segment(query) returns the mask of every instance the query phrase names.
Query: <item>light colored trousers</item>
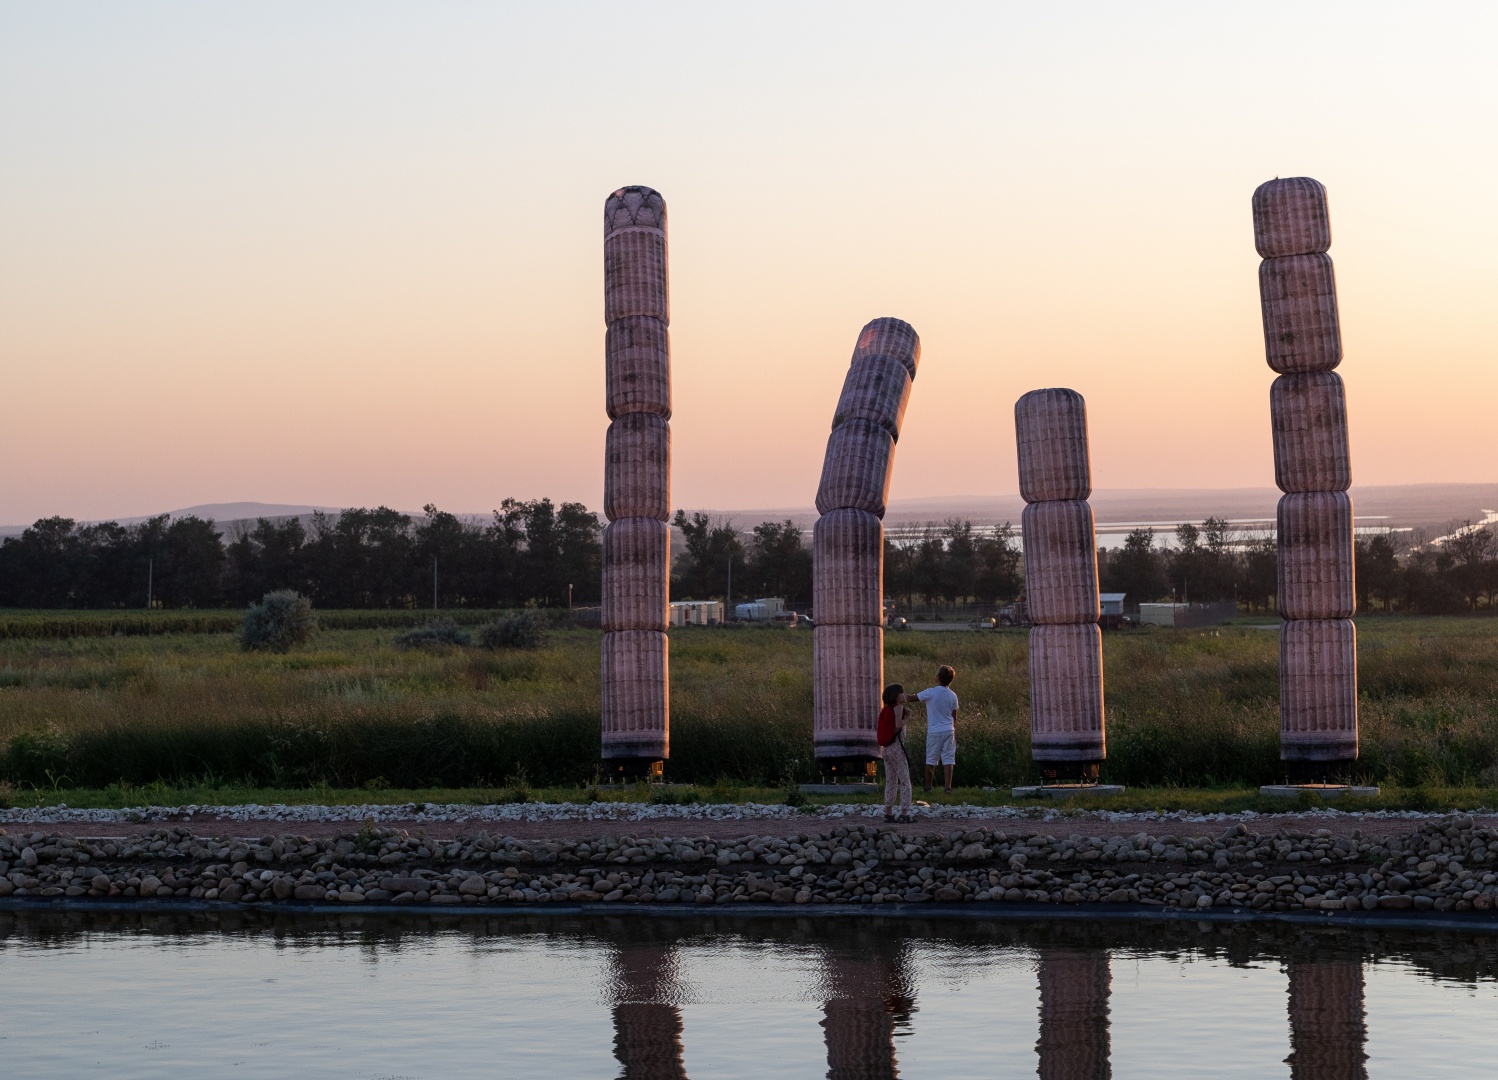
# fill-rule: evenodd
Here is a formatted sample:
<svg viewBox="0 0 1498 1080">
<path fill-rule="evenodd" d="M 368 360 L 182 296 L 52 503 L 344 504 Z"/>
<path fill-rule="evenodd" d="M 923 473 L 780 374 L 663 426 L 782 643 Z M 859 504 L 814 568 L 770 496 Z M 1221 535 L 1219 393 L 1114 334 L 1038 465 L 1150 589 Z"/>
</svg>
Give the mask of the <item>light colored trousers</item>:
<svg viewBox="0 0 1498 1080">
<path fill-rule="evenodd" d="M 911 774 L 906 753 L 901 738 L 883 748 L 883 758 L 885 770 L 885 808 L 889 811 L 899 801 L 904 813 L 912 810 L 913 791 Z"/>
</svg>

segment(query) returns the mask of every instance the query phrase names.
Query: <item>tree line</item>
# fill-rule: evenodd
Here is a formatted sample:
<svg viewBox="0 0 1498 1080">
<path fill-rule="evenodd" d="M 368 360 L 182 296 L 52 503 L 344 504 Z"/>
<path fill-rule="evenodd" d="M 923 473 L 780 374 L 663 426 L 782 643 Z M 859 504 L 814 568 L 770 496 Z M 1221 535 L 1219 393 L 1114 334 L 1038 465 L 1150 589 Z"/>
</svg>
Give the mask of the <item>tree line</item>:
<svg viewBox="0 0 1498 1080">
<path fill-rule="evenodd" d="M 276 589 L 295 589 L 323 608 L 426 608 L 435 598 L 439 607 L 502 608 L 596 604 L 600 598 L 602 520 L 580 503 L 508 500 L 486 520 L 463 519 L 428 505 L 420 518 L 382 507 L 258 522 L 224 538 L 211 520 L 160 516 L 128 527 L 114 522 L 84 525 L 63 517 L 46 518 L 0 543 L 0 608 L 140 608 L 148 602 L 171 609 L 243 606 Z M 1126 593 L 1130 602 L 1234 599 L 1250 610 L 1272 610 L 1276 591 L 1276 549 L 1272 534 L 1246 532 L 1216 517 L 1177 527 L 1168 539 L 1145 527 L 1131 531 L 1120 547 L 1098 549 L 1101 590 Z M 726 518 L 677 511 L 671 590 L 677 600 L 783 596 L 794 609 L 807 610 L 812 602 L 812 551 L 801 529 L 792 520 L 766 521 L 744 530 Z M 1356 567 L 1360 609 L 1439 614 L 1498 609 L 1498 535 L 1469 523 L 1437 544 L 1390 533 L 1356 540 Z M 1023 558 L 1013 525 L 976 526 L 969 520 L 889 530 L 885 540 L 884 594 L 897 603 L 1003 605 L 1024 595 Z"/>
<path fill-rule="evenodd" d="M 24 608 L 137 608 L 147 604 L 170 608 L 243 606 L 279 588 L 298 591 L 323 608 L 425 608 L 435 600 L 442 607 L 507 608 L 527 606 L 565 606 L 569 601 L 598 603 L 601 571 L 601 521 L 582 504 L 508 500 L 485 521 L 468 521 L 429 505 L 420 519 L 385 507 L 350 509 L 334 515 L 315 513 L 306 525 L 300 518 L 260 520 L 226 539 L 211 521 L 189 516 L 173 520 L 163 515 L 129 527 L 110 522 L 85 526 L 63 517 L 44 519 L 0 544 L 0 606 Z"/>
</svg>

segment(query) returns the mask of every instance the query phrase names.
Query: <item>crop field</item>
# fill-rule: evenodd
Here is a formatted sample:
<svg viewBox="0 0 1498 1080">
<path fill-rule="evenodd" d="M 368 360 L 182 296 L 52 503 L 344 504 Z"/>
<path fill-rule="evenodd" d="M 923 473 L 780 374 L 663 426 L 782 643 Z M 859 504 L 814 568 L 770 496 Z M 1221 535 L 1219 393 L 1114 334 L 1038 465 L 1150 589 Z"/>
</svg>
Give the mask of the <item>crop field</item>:
<svg viewBox="0 0 1498 1080">
<path fill-rule="evenodd" d="M 242 653 L 230 631 L 66 636 L 38 612 L 0 617 L 38 630 L 0 638 L 0 798 L 21 803 L 107 790 L 124 800 L 150 786 L 197 793 L 267 789 L 379 794 L 449 789 L 525 794 L 542 788 L 576 793 L 598 779 L 598 632 L 563 628 L 535 651 L 453 647 L 401 651 L 375 613 L 349 613 L 304 648 L 282 655 Z M 1214 631 L 1135 630 L 1105 635 L 1109 755 L 1104 778 L 1136 788 L 1240 791 L 1281 778 L 1277 746 L 1277 636 L 1272 630 L 1233 625 Z M 1359 621 L 1362 734 L 1359 776 L 1396 789 L 1498 789 L 1498 619 L 1370 617 Z M 672 750 L 667 779 L 730 795 L 750 784 L 776 795 L 794 781 L 811 779 L 811 634 L 803 630 L 683 628 L 671 632 Z M 1023 631 L 887 634 L 886 677 L 915 690 L 930 685 L 939 662 L 955 665 L 961 705 L 956 783 L 976 794 L 1034 778 L 1028 752 L 1027 637 Z M 913 761 L 923 755 L 923 722 L 915 723 L 909 741 Z"/>
</svg>

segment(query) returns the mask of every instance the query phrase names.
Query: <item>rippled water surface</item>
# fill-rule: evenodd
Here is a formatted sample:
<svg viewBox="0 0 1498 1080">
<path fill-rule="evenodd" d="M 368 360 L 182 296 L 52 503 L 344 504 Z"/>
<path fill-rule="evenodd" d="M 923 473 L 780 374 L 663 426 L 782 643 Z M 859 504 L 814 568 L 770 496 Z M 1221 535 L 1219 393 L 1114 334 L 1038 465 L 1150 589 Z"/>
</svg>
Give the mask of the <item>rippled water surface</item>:
<svg viewBox="0 0 1498 1080">
<path fill-rule="evenodd" d="M 476 918 L 40 914 L 0 912 L 0 1075 L 20 1077 L 293 1076 L 375 1078 L 804 1078 L 1039 1076 L 1067 1080 L 1113 1077 L 1478 1077 L 1498 1070 L 1498 937 L 1267 926 L 984 923 L 888 919 Z"/>
</svg>

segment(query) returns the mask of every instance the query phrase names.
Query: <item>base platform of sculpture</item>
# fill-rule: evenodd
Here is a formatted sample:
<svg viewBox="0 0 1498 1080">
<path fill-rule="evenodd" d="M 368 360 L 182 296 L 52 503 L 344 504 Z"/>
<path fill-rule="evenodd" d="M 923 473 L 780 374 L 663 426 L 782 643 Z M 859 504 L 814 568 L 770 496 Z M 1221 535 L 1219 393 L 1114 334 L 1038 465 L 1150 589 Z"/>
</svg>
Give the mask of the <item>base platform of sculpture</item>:
<svg viewBox="0 0 1498 1080">
<path fill-rule="evenodd" d="M 1046 797 L 1061 799 L 1077 796 L 1114 796 L 1123 794 L 1126 790 L 1125 785 L 1118 785 L 1095 783 L 1063 783 L 1057 784 L 1024 786 L 1012 788 L 1012 797 L 1017 798 Z"/>
<path fill-rule="evenodd" d="M 636 781 L 661 782 L 663 778 L 664 761 L 660 759 L 638 758 L 617 758 L 603 760 L 603 775 L 607 783 Z"/>
<path fill-rule="evenodd" d="M 1280 798 L 1297 798 L 1305 793 L 1325 799 L 1345 797 L 1370 798 L 1379 796 L 1381 789 L 1377 786 L 1361 786 L 1346 784 L 1324 783 L 1309 783 L 1305 784 L 1282 784 L 1261 786 L 1259 792 L 1261 796 Z"/>
<path fill-rule="evenodd" d="M 848 756 L 850 757 L 817 758 L 817 770 L 822 784 L 833 785 L 874 784 L 877 779 L 877 759 L 871 756 Z"/>
<path fill-rule="evenodd" d="M 859 795 L 868 794 L 879 795 L 882 791 L 882 786 L 870 780 L 859 778 L 839 782 L 807 783 L 798 785 L 798 790 L 804 794 L 831 795 Z"/>
</svg>

